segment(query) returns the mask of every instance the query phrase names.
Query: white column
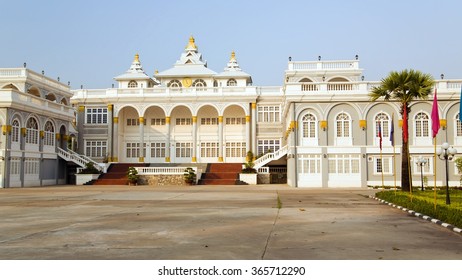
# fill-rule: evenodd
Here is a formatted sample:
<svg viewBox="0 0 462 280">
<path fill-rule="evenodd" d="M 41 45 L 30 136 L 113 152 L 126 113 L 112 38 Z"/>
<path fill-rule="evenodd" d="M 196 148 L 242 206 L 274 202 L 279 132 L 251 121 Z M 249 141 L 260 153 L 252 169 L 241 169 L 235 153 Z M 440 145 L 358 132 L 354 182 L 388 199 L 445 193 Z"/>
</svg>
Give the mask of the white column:
<svg viewBox="0 0 462 280">
<path fill-rule="evenodd" d="M 143 152 L 144 148 L 144 117 L 139 117 L 139 121 L 140 141 L 139 159 L 139 162 L 144 162 L 144 156 Z"/>
<path fill-rule="evenodd" d="M 257 120 L 256 115 L 256 103 L 251 103 L 251 128 L 252 126 L 251 133 L 252 133 L 251 137 L 252 147 L 252 151 L 254 155 L 257 155 L 257 148 L 256 129 Z"/>
<path fill-rule="evenodd" d="M 170 116 L 166 116 L 166 128 L 167 132 L 166 147 L 166 153 L 165 162 L 169 162 L 171 161 L 170 156 L 170 133 L 171 135 L 170 127 L 171 129 L 170 122 Z"/>
<path fill-rule="evenodd" d="M 108 104 L 107 107 L 108 117 L 107 115 L 108 124 L 107 122 L 108 130 L 107 136 L 108 140 L 107 146 L 108 156 L 108 162 L 110 162 L 112 161 L 113 151 L 113 144 L 114 146 L 113 139 L 114 139 L 113 132 L 113 106 L 112 104 Z"/>
<path fill-rule="evenodd" d="M 251 119 L 250 115 L 246 115 L 248 116 L 245 116 L 246 122 L 245 140 L 246 142 L 246 153 L 251 150 L 251 143 L 250 139 L 251 127 Z"/>
<path fill-rule="evenodd" d="M 112 162 L 116 162 L 120 161 L 118 159 L 119 148 L 118 143 L 118 117 L 113 117 L 113 149 Z"/>
<path fill-rule="evenodd" d="M 219 140 L 218 147 L 218 162 L 223 162 L 223 116 L 219 116 L 218 119 L 218 136 Z"/>
<path fill-rule="evenodd" d="M 192 162 L 197 162 L 197 116 L 192 116 Z"/>
</svg>

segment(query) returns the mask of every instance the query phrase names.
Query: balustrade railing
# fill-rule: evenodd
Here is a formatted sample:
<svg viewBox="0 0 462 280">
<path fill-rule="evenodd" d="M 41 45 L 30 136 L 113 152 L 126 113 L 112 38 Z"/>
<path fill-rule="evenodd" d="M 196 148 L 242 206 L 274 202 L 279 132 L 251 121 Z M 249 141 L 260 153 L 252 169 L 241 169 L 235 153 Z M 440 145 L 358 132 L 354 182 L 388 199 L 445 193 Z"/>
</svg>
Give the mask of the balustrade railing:
<svg viewBox="0 0 462 280">
<path fill-rule="evenodd" d="M 91 162 L 92 164 L 93 162 L 94 167 L 100 171 L 102 171 L 105 169 L 101 165 L 87 156 L 76 153 L 74 151 L 68 150 L 67 151 L 63 149 L 58 147 L 58 155 L 62 158 L 68 161 L 71 161 L 77 164 L 82 167 L 85 167 L 87 163 Z"/>
<path fill-rule="evenodd" d="M 184 174 L 186 167 L 135 167 L 139 175 L 180 175 Z M 197 175 L 198 168 L 196 167 L 191 167 L 195 172 Z"/>
<path fill-rule="evenodd" d="M 274 160 L 280 159 L 283 156 L 287 154 L 288 150 L 288 146 L 287 145 L 274 152 L 265 154 L 254 161 L 254 168 L 257 169 Z"/>
</svg>

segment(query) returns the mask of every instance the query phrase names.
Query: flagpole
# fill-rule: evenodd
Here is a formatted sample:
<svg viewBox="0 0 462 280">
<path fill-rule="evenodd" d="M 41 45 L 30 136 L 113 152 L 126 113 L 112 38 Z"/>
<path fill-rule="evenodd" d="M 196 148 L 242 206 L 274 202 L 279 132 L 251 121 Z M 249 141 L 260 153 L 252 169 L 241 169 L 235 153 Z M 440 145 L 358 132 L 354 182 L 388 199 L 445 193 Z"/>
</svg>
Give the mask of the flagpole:
<svg viewBox="0 0 462 280">
<path fill-rule="evenodd" d="M 433 162 L 434 168 L 434 210 L 436 210 L 437 200 L 436 183 L 436 159 L 437 156 L 436 151 L 437 147 L 436 146 L 436 137 L 433 138 L 434 144 L 434 164 Z"/>
<path fill-rule="evenodd" d="M 437 102 L 437 90 L 435 87 L 434 97 L 432 107 L 431 117 L 432 125 L 432 134 L 434 141 L 434 207 L 436 211 L 437 196 L 436 198 L 436 155 L 436 137 L 440 128 L 439 110 Z"/>
<path fill-rule="evenodd" d="M 396 175 L 395 152 L 394 134 L 394 113 L 392 113 L 392 119 L 390 133 L 390 141 L 393 147 L 393 169 L 394 183 L 394 187 L 395 197 L 396 195 L 397 186 L 396 183 Z"/>
<path fill-rule="evenodd" d="M 413 193 L 412 186 L 413 188 L 412 177 L 412 165 L 410 165 L 408 169 L 408 173 L 410 185 L 410 191 L 411 203 L 413 200 Z M 408 163 L 410 163 L 410 153 L 408 153 Z"/>
<path fill-rule="evenodd" d="M 394 181 L 394 186 L 395 196 L 396 194 L 397 189 L 396 178 L 396 171 L 395 156 L 395 147 L 393 144 L 393 165 Z"/>
<path fill-rule="evenodd" d="M 383 170 L 384 166 L 382 153 L 382 149 L 380 149 L 380 155 L 382 167 L 381 170 L 382 188 L 384 190 L 385 190 L 384 185 L 384 175 Z"/>
</svg>

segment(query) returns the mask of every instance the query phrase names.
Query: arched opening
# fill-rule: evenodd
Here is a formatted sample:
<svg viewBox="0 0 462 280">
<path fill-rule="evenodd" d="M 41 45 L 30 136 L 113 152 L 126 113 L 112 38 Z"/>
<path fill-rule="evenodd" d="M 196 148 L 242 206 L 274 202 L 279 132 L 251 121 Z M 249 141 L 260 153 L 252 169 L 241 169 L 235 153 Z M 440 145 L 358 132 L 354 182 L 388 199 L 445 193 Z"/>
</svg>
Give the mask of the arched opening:
<svg viewBox="0 0 462 280">
<path fill-rule="evenodd" d="M 156 106 L 153 106 L 148 108 L 144 114 L 147 123 L 144 131 L 145 135 L 145 141 L 148 142 L 147 145 L 149 147 L 146 152 L 145 162 L 164 162 L 167 154 L 167 143 L 168 135 L 166 117 L 164 110 L 160 107 Z"/>
<path fill-rule="evenodd" d="M 145 157 L 145 146 L 142 154 L 140 148 L 140 117 L 138 111 L 134 108 L 129 106 L 123 108 L 119 111 L 118 118 L 118 122 L 119 136 L 116 136 L 122 141 L 118 141 L 122 150 L 118 154 L 123 157 L 123 161 L 130 162 L 137 162 L 141 156 L 141 154 Z M 146 125 L 146 121 L 142 125 Z M 146 142 L 144 142 L 144 147 L 146 144 Z"/>
<path fill-rule="evenodd" d="M 343 91 L 352 90 L 353 88 L 353 86 L 349 80 L 345 78 L 341 77 L 335 77 L 328 80 L 328 90 L 331 91 Z"/>
<path fill-rule="evenodd" d="M 8 84 L 3 87 L 2 88 L 2 89 L 6 89 L 19 90 L 15 85 L 12 84 Z"/>
<path fill-rule="evenodd" d="M 242 162 L 246 156 L 247 150 L 250 150 L 250 145 L 247 145 L 246 134 L 246 126 L 247 120 L 244 109 L 237 105 L 230 105 L 224 110 L 223 117 L 223 123 L 224 125 L 223 130 L 224 138 L 223 140 L 225 149 L 224 154 L 225 158 L 225 162 Z"/>
<path fill-rule="evenodd" d="M 33 95 L 37 97 L 41 97 L 39 89 L 35 87 L 31 87 L 27 92 L 32 95 Z"/>
<path fill-rule="evenodd" d="M 191 162 L 192 158 L 193 150 L 193 146 L 192 137 L 193 133 L 192 129 L 193 125 L 193 121 L 192 114 L 189 108 L 183 105 L 181 105 L 174 108 L 171 113 L 171 144 L 174 152 L 170 154 L 173 162 Z"/>
<path fill-rule="evenodd" d="M 55 101 L 57 100 L 55 95 L 52 93 L 48 93 L 45 97 L 45 99 L 53 102 L 57 102 Z"/>
</svg>

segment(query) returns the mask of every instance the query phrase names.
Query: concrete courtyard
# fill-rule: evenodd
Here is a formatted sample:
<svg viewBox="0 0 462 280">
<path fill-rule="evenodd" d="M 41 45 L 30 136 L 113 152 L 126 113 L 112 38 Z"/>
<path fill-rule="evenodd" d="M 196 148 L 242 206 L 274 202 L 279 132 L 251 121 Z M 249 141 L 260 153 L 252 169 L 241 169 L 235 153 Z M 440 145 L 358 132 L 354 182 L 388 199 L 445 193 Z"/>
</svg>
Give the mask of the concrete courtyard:
<svg viewBox="0 0 462 280">
<path fill-rule="evenodd" d="M 0 259 L 90 259 L 120 259 L 133 260 L 184 259 L 188 260 L 203 259 L 217 260 L 226 259 L 247 259 L 354 260 L 403 259 L 462 260 L 462 235 L 413 216 L 369 198 L 375 191 L 367 189 L 297 189 L 282 185 L 259 185 L 255 186 L 192 186 L 188 187 L 116 186 L 67 186 L 14 189 L 0 189 Z"/>
</svg>

